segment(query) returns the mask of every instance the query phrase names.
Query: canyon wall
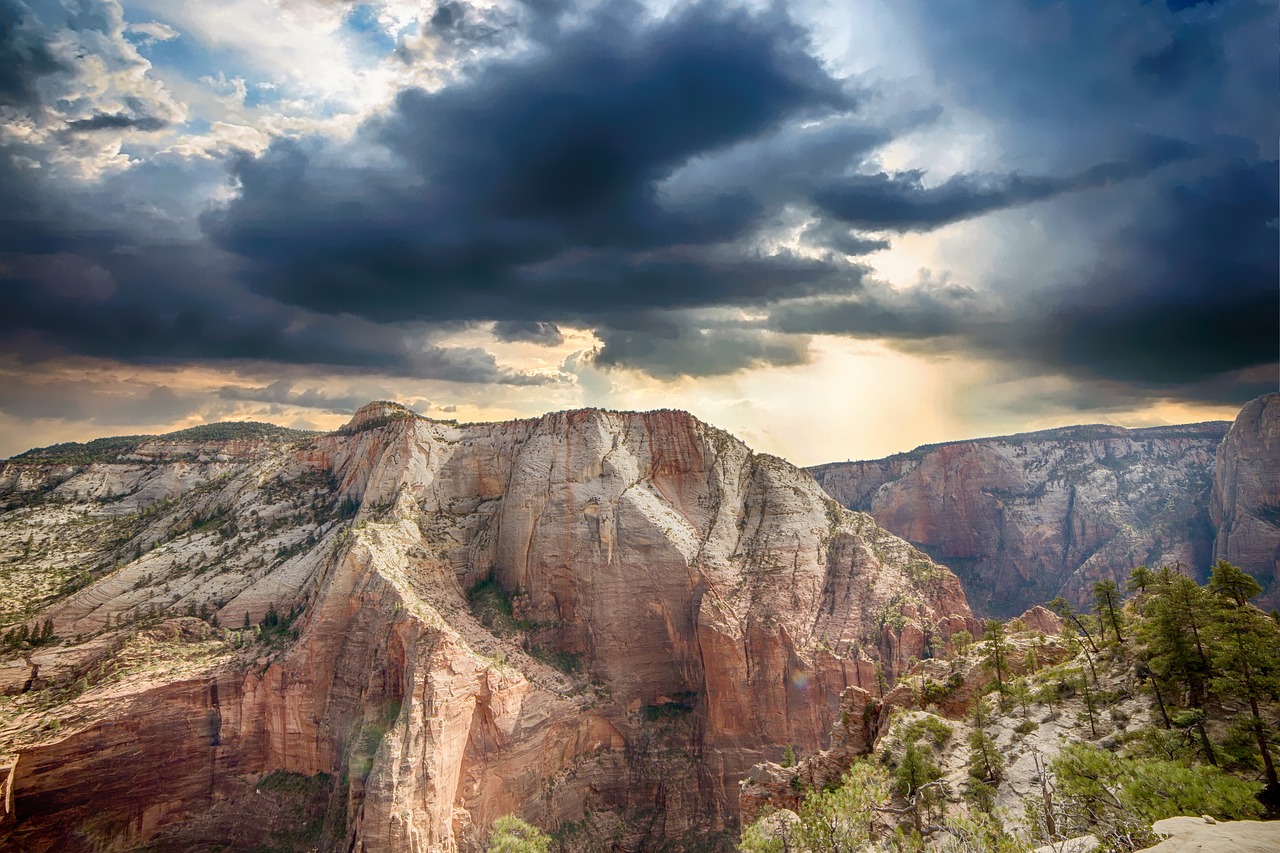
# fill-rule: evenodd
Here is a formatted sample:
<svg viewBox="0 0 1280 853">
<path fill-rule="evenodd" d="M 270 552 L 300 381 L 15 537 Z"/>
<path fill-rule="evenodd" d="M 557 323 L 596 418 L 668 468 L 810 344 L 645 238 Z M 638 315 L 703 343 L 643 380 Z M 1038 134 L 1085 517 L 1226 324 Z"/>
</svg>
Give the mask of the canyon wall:
<svg viewBox="0 0 1280 853">
<path fill-rule="evenodd" d="M 880 460 L 822 465 L 810 470 L 821 485 L 844 506 L 869 513 L 883 526 L 921 548 L 960 576 L 976 613 L 1006 619 L 1060 594 L 1081 605 L 1091 602 L 1091 585 L 1098 580 L 1111 577 L 1122 584 L 1133 566 L 1181 563 L 1191 571 L 1204 573 L 1212 558 L 1214 533 L 1209 511 L 1215 455 L 1229 424 L 1217 422 L 1133 430 L 1101 425 L 1069 427 L 1026 434 L 926 446 Z"/>
<path fill-rule="evenodd" d="M 779 758 L 788 744 L 805 751 L 825 746 L 845 688 L 871 685 L 944 648 L 950 634 L 975 627 L 957 577 L 862 514 L 838 507 L 806 474 L 682 413 L 565 412 L 510 423 L 462 425 L 424 420 L 392 404 L 370 404 L 338 434 L 190 445 L 154 439 L 107 458 L 20 458 L 0 466 L 0 559 L 7 561 L 0 612 L 39 642 L 9 644 L 0 668 L 0 752 L 8 766 L 0 840 L 29 850 L 186 849 L 213 839 L 241 850 L 263 843 L 266 802 L 296 781 L 315 817 L 295 830 L 314 848 L 365 851 L 474 851 L 494 818 L 512 811 L 590 850 L 731 845 L 739 816 L 738 783 L 755 763 Z"/>
<path fill-rule="evenodd" d="M 916 545 L 960 575 L 976 613 L 1009 618 L 1025 608 L 1061 595 L 1081 606 L 1092 606 L 1091 584 L 1106 577 L 1122 584 L 1132 567 L 1181 563 L 1186 571 L 1202 580 L 1214 560 L 1226 559 L 1254 575 L 1266 589 L 1258 604 L 1274 608 L 1280 601 L 1280 394 L 1270 394 L 1248 403 L 1233 423 L 1219 422 L 1131 430 L 1105 425 L 1075 426 L 1018 435 L 930 445 L 879 460 L 828 464 L 809 469 L 823 487 L 845 507 L 870 513 L 882 526 Z"/>
<path fill-rule="evenodd" d="M 1252 401 L 1243 408 L 1217 452 L 1211 511 L 1216 530 L 1213 556 L 1245 568 L 1267 587 L 1259 605 L 1270 608 L 1280 607 L 1280 394 L 1270 394 Z"/>
</svg>

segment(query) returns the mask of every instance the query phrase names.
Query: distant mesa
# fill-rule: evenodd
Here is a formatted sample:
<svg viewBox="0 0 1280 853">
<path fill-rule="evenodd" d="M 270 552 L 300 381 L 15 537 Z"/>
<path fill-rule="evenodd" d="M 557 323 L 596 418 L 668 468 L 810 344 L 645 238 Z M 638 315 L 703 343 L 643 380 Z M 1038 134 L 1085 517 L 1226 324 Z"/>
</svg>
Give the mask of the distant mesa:
<svg viewBox="0 0 1280 853">
<path fill-rule="evenodd" d="M 1259 603 L 1269 607 L 1280 602 L 1280 412 L 1280 394 L 1270 394 L 1245 405 L 1236 421 L 1129 429 L 1107 425 L 1080 425 L 1015 435 L 929 445 L 877 460 L 827 464 L 809 469 L 824 488 L 846 508 L 868 512 L 882 526 L 916 545 L 960 575 L 976 614 L 1010 618 L 1031 605 L 1062 595 L 1079 604 L 1090 605 L 1092 584 L 1107 577 L 1122 583 L 1134 565 L 1180 564 L 1202 576 L 1215 558 L 1226 558 L 1258 577 L 1267 589 Z"/>
<path fill-rule="evenodd" d="M 377 428 L 395 421 L 413 419 L 421 416 L 402 404 L 391 401 L 374 401 L 361 406 L 354 414 L 350 421 L 339 429 L 340 434 L 349 435 Z"/>
</svg>

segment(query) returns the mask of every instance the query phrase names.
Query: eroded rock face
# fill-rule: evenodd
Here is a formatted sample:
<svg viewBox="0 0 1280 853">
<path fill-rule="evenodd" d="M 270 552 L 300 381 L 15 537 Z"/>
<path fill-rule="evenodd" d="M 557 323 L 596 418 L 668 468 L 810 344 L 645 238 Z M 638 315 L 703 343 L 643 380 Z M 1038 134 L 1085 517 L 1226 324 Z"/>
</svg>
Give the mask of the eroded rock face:
<svg viewBox="0 0 1280 853">
<path fill-rule="evenodd" d="M 870 513 L 884 527 L 918 546 L 961 576 L 976 612 L 1006 619 L 1060 594 L 1080 604 L 1090 603 L 1092 583 L 1107 577 L 1122 582 L 1133 566 L 1180 563 L 1202 573 L 1210 563 L 1215 535 L 1209 513 L 1215 454 L 1229 424 L 1213 423 L 1131 430 L 1109 426 L 1084 426 L 930 446 L 876 461 L 828 464 L 810 470 L 826 490 L 846 507 Z"/>
<path fill-rule="evenodd" d="M 1212 509 L 1216 532 L 1213 558 L 1226 560 L 1250 572 L 1267 588 L 1259 605 L 1269 608 L 1280 606 L 1280 394 L 1270 394 L 1252 401 L 1243 408 L 1217 451 Z"/>
<path fill-rule="evenodd" d="M 49 624 L 64 644 L 9 656 L 1 670 L 11 706 L 0 741 L 12 767 L 1 837 L 30 850 L 70 850 L 148 842 L 179 850 L 201 838 L 258 838 L 229 809 L 269 772 L 331 780 L 330 806 L 315 831 L 322 848 L 364 851 L 473 851 L 494 818 L 512 811 L 549 829 L 577 830 L 586 848 L 637 850 L 653 840 L 705 840 L 737 825 L 740 781 L 755 763 L 780 757 L 786 743 L 808 752 L 825 746 L 845 690 L 875 685 L 877 661 L 889 677 L 944 647 L 951 633 L 976 628 L 956 576 L 861 514 L 841 509 L 804 473 L 682 413 L 567 412 L 511 423 L 460 425 L 423 420 L 385 403 L 359 412 L 340 434 L 192 456 L 143 445 L 124 458 L 56 468 L 10 461 L 0 474 L 0 489 L 20 497 L 0 519 L 0 549 L 58 600 L 28 614 L 24 626 Z M 465 594 L 484 581 L 514 607 L 493 631 L 474 618 Z"/>
</svg>

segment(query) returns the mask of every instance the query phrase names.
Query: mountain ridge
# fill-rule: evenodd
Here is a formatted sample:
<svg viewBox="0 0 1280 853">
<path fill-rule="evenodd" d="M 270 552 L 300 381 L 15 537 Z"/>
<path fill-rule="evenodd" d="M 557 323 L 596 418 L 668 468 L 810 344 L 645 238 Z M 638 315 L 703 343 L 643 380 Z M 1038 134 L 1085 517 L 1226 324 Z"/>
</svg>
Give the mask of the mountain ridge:
<svg viewBox="0 0 1280 853">
<path fill-rule="evenodd" d="M 824 464 L 807 469 L 844 507 L 870 513 L 880 523 L 959 573 L 978 613 L 1008 618 L 1031 605 L 1062 595 L 1082 607 L 1091 603 L 1091 584 L 1104 579 L 1122 581 L 1134 565 L 1182 564 L 1201 578 L 1215 556 L 1230 555 L 1265 583 L 1265 605 L 1280 603 L 1280 510 L 1280 497 L 1267 488 L 1268 476 L 1279 477 L 1274 461 L 1280 395 L 1271 394 L 1247 404 L 1235 421 L 1138 428 L 1087 425 L 929 445 L 876 460 Z M 1249 493 L 1238 502 L 1241 512 L 1224 520 L 1222 506 L 1237 487 Z M 1234 448 L 1247 448 L 1251 462 L 1233 467 Z M 1238 530 L 1232 544 L 1219 541 L 1221 532 Z"/>
<path fill-rule="evenodd" d="M 11 505 L 0 517 L 7 649 L 0 663 L 0 745 L 11 763 L 0 836 L 33 850 L 82 849 L 85 837 L 178 850 L 194 843 L 174 822 L 189 817 L 190 832 L 266 843 L 244 819 L 263 780 L 283 772 L 312 794 L 322 848 L 385 851 L 475 850 L 487 826 L 511 811 L 550 827 L 589 826 L 591 838 L 725 846 L 737 830 L 737 782 L 760 760 L 825 743 L 844 687 L 891 677 L 976 626 L 956 577 L 861 514 L 841 510 L 805 473 L 681 412 L 570 411 L 522 421 L 466 426 L 404 416 L 380 403 L 353 416 L 353 430 L 289 442 L 153 443 L 114 461 L 69 465 L 13 460 L 0 464 L 0 490 Z M 467 598 L 487 583 L 511 616 L 486 625 Z"/>
</svg>

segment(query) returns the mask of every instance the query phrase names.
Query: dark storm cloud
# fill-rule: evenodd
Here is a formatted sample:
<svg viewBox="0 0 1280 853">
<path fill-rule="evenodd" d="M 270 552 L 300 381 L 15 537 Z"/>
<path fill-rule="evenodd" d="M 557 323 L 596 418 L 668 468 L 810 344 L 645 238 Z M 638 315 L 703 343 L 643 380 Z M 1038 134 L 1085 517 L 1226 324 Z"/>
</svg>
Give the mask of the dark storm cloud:
<svg viewBox="0 0 1280 853">
<path fill-rule="evenodd" d="M 184 244 L 144 246 L 139 254 L 110 252 L 91 260 L 81 255 L 61 255 L 55 264 L 33 261 L 31 255 L 0 256 L 7 271 L 10 296 L 0 323 L 0 352 L 12 347 L 28 358 L 37 350 L 25 336 L 36 333 L 51 357 L 67 352 L 133 362 L 167 363 L 218 360 L 264 361 L 284 364 L 353 367 L 394 374 L 419 376 L 466 383 L 541 384 L 549 380 L 500 368 L 493 355 L 479 348 L 432 345 L 429 331 L 418 327 L 378 325 L 354 318 L 311 315 L 238 290 L 234 283 L 209 272 L 226 266 L 227 260 Z M 174 270 L 184 270 L 181 282 L 174 282 Z"/>
<path fill-rule="evenodd" d="M 460 2 L 451 1 L 438 4 L 428 22 L 428 27 L 433 34 L 453 45 L 471 46 L 493 44 L 512 31 L 517 23 L 514 17 L 506 16 L 497 8 L 481 9 Z"/>
<path fill-rule="evenodd" d="M 1164 185 L 1134 209 L 1128 225 L 1103 240 L 1098 258 L 1077 279 L 1060 283 L 1048 294 L 997 298 L 954 283 L 927 281 L 901 291 L 870 282 L 852 297 L 792 302 L 775 309 L 766 327 L 789 333 L 825 333 L 896 339 L 914 348 L 932 340 L 937 348 L 961 347 L 1036 371 L 1060 371 L 1080 379 L 1108 382 L 1106 396 L 1130 399 L 1149 393 L 1219 404 L 1241 404 L 1276 383 L 1274 367 L 1280 336 L 1280 295 L 1275 254 L 1280 197 L 1277 161 L 1228 163 L 1212 174 Z"/>
<path fill-rule="evenodd" d="M 504 320 L 496 322 L 493 328 L 493 334 L 499 340 L 507 342 L 527 342 L 550 346 L 558 346 L 564 342 L 564 337 L 559 327 L 553 323 L 524 320 Z"/>
<path fill-rule="evenodd" d="M 809 359 L 807 337 L 790 335 L 714 319 L 700 319 L 688 314 L 663 312 L 612 318 L 596 332 L 604 344 L 593 360 L 598 367 L 638 367 L 653 376 L 661 378 L 716 376 L 763 365 L 789 366 L 806 363 Z"/>
<path fill-rule="evenodd" d="M 1154 396 L 1224 404 L 1241 402 L 1274 385 L 1280 332 L 1280 288 L 1277 281 L 1277 164 L 1257 152 L 1272 152 L 1278 127 L 1275 5 L 1242 0 L 1213 4 L 1022 2 L 1016 0 L 917 4 L 930 62 L 965 108 L 984 116 L 1008 159 L 1060 177 L 958 176 L 929 186 L 921 173 L 857 175 L 833 183 L 813 195 L 830 217 L 861 229 L 919 230 L 1034 201 L 1054 199 L 1037 209 L 1047 251 L 1058 238 L 1081 250 L 1074 270 L 1045 273 L 1032 250 L 1010 255 L 1015 264 L 997 271 L 993 286 L 886 288 L 872 282 L 847 297 L 798 301 L 776 307 L 765 326 L 785 331 L 889 338 L 905 349 L 967 350 L 1031 375 L 1066 373 L 1085 396 L 1128 401 Z M 1105 186 L 1093 196 L 1072 193 Z"/>
<path fill-rule="evenodd" d="M 779 6 L 755 13 L 708 3 L 679 6 L 657 21 L 629 2 L 600 3 L 590 11 L 533 0 L 508 13 L 447 0 L 437 6 L 406 62 L 439 52 L 458 61 L 440 89 L 404 91 L 345 143 L 318 137 L 280 138 L 262 155 L 238 154 L 227 165 L 237 194 L 196 223 L 194 208 L 212 193 L 211 161 L 166 152 L 85 186 L 33 166 L 62 151 L 15 143 L 0 151 L 0 279 L 7 296 L 0 352 L 73 352 L 134 361 L 246 360 L 434 376 L 464 382 L 547 382 L 505 370 L 484 350 L 439 345 L 446 331 L 489 320 L 498 340 L 559 344 L 562 325 L 592 326 L 603 343 L 597 365 L 638 368 L 659 376 L 702 376 L 807 359 L 807 334 L 822 333 L 895 340 L 903 347 L 960 346 L 1008 364 L 1197 399 L 1237 395 L 1275 355 L 1275 168 L 1256 153 L 1276 139 L 1274 7 L 1246 0 L 1213 4 L 994 0 L 919 3 L 921 52 L 940 88 L 890 114 L 883 95 L 838 78 L 814 56 L 808 35 Z M 0 98 L 42 121 L 55 145 L 94 146 L 182 119 L 155 91 L 99 103 L 53 44 L 109 55 L 109 68 L 144 70 L 111 3 L 86 6 L 44 26 L 17 0 L 0 0 Z M 1004 284 L 926 276 L 916 287 L 891 288 L 860 262 L 908 232 L 923 232 L 1034 203 L 1046 235 L 1080 250 L 1075 271 L 1052 275 L 1024 260 L 998 272 Z M 965 174 L 881 170 L 879 152 L 896 139 L 927 153 L 961 110 L 980 118 L 995 159 Z M 976 251 L 999 250 L 998 235 L 969 224 Z M 490 58 L 518 42 L 516 56 Z"/>
<path fill-rule="evenodd" d="M 1103 377 L 1155 386 L 1200 382 L 1219 374 L 1274 362 L 1280 342 L 1280 284 L 1277 277 L 1276 249 L 1280 235 L 1275 224 L 1280 207 L 1277 161 L 1229 164 L 1214 174 L 1163 188 L 1138 220 L 1108 240 L 1097 268 L 1076 287 L 1064 288 L 1038 339 L 1042 357 Z"/>
<path fill-rule="evenodd" d="M 313 409 L 342 414 L 354 411 L 372 399 L 388 398 L 395 395 L 387 389 L 379 388 L 371 390 L 363 389 L 354 393 L 330 393 L 314 388 L 295 389 L 295 382 L 286 378 L 261 386 L 225 386 L 218 391 L 218 396 L 221 400 L 269 403 Z"/>
<path fill-rule="evenodd" d="M 0 282 L 6 294 L 6 310 L 0 314 L 0 351 L 27 358 L 54 358 L 69 353 L 136 362 L 196 362 L 212 360 L 244 360 L 351 367 L 462 382 L 532 384 L 548 381 L 500 368 L 491 354 L 478 349 L 434 345 L 431 330 L 402 324 L 386 326 L 351 317 L 315 315 L 247 292 L 235 282 L 236 259 L 201 243 L 137 233 L 129 227 L 137 218 L 125 201 L 127 192 L 82 193 L 37 169 L 18 165 L 9 151 L 0 151 Z M 139 164 L 144 171 L 158 164 Z"/>
<path fill-rule="evenodd" d="M 923 182 L 924 172 L 916 170 L 899 173 L 851 176 L 818 189 L 811 198 L 819 209 L 837 220 L 861 229 L 903 231 L 926 231 L 991 212 L 1045 200 L 1062 194 L 1100 187 L 1141 176 L 1161 166 L 1193 155 L 1191 147 L 1173 140 L 1158 139 L 1149 141 L 1141 155 L 1132 159 L 1098 164 L 1072 176 L 1062 177 L 981 174 L 956 176 L 936 186 L 926 187 Z"/>
<path fill-rule="evenodd" d="M 1000 309 L 973 289 L 946 280 L 938 281 L 926 277 L 910 289 L 896 290 L 882 283 L 868 281 L 852 297 L 805 300 L 784 304 L 772 312 L 768 327 L 778 331 L 796 334 L 844 334 L 863 337 L 883 337 L 901 340 L 915 340 L 974 334 L 991 323 L 1001 321 Z"/>
<path fill-rule="evenodd" d="M 1011 159 L 1043 165 L 1059 174 L 1079 171 L 1096 161 L 1114 159 L 1134 129 L 1212 151 L 1228 137 L 1245 137 L 1273 151 L 1277 117 L 1275 80 L 1280 69 L 1280 52 L 1275 51 L 1276 5 L 1268 0 L 1233 0 L 1200 4 L 1105 0 L 1083 4 L 1074 0 L 955 0 L 944 5 L 924 0 L 903 0 L 918 21 L 917 31 L 935 76 L 947 81 L 949 94 L 960 105 L 990 119 L 991 134 Z"/>
<path fill-rule="evenodd" d="M 0 105 L 27 107 L 39 101 L 38 82 L 46 75 L 66 73 L 71 69 L 49 49 L 47 42 L 33 22 L 30 9 L 19 0 L 0 0 Z"/>
<path fill-rule="evenodd" d="M 68 129 L 75 132 L 91 132 L 107 130 L 132 129 L 147 131 L 161 130 L 170 125 L 168 120 L 153 116 L 134 116 L 123 113 L 96 113 L 88 118 L 69 121 L 66 125 Z"/>
<path fill-rule="evenodd" d="M 220 245 L 257 262 L 253 287 L 283 301 L 326 312 L 348 311 L 379 319 L 408 315 L 428 319 L 520 319 L 535 311 L 572 319 L 626 307 L 668 307 L 780 296 L 831 273 L 793 259 L 689 250 L 750 237 L 766 212 L 751 195 L 726 186 L 685 206 L 663 204 L 655 185 L 692 157 L 768 133 L 785 121 L 848 106 L 848 97 L 807 52 L 804 34 L 776 11 L 757 16 L 699 5 L 633 31 L 616 27 L 612 17 L 593 22 L 532 59 L 494 64 L 469 81 L 434 92 L 405 90 L 389 113 L 364 127 L 363 138 L 389 148 L 406 171 L 345 168 L 327 151 L 282 141 L 261 158 L 240 158 L 233 167 L 242 192 L 227 209 L 206 219 L 207 230 Z"/>
</svg>

